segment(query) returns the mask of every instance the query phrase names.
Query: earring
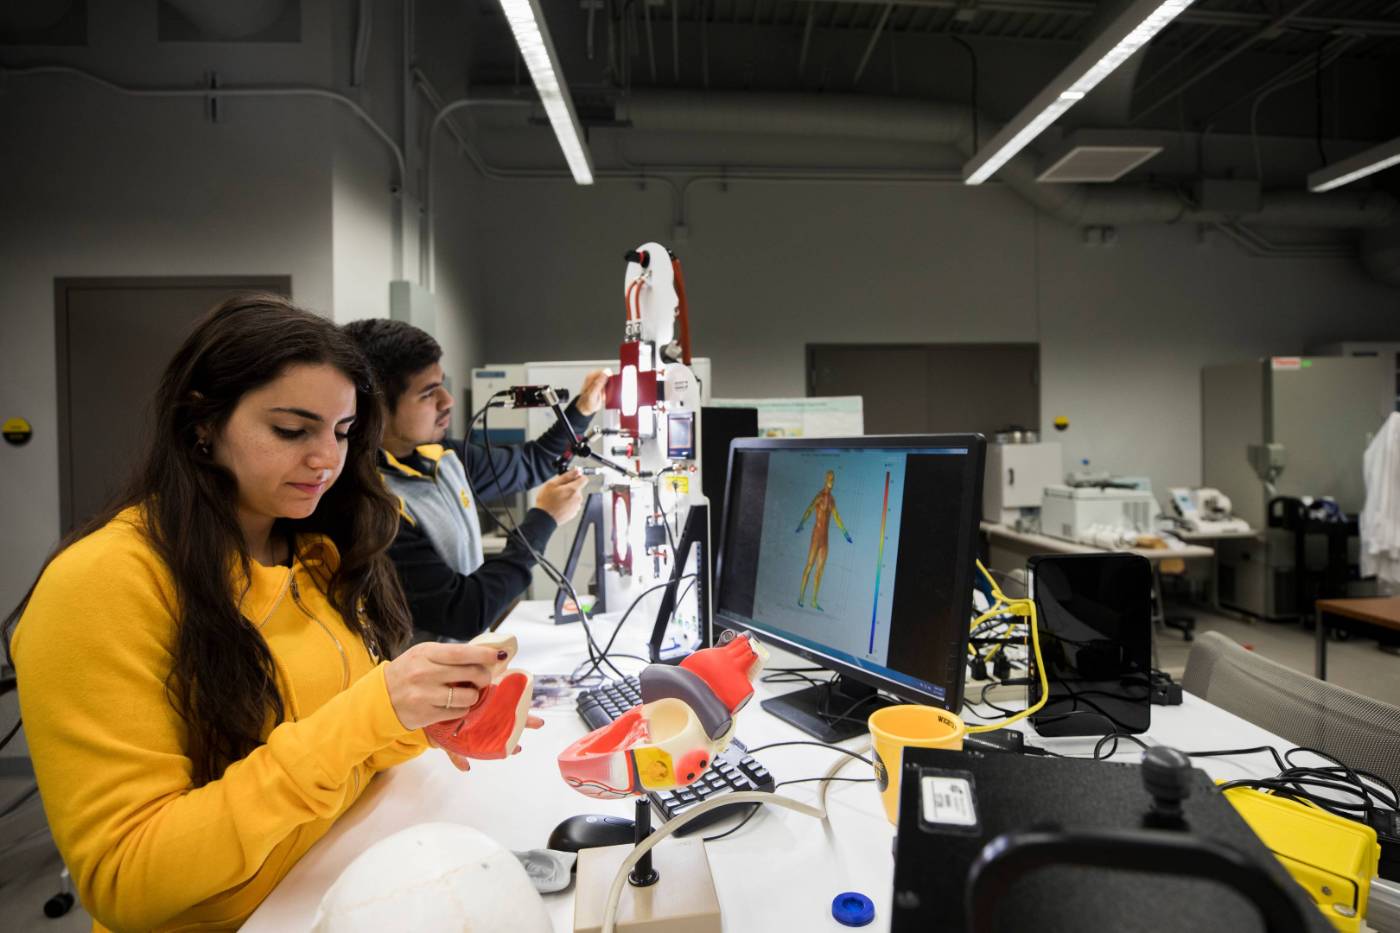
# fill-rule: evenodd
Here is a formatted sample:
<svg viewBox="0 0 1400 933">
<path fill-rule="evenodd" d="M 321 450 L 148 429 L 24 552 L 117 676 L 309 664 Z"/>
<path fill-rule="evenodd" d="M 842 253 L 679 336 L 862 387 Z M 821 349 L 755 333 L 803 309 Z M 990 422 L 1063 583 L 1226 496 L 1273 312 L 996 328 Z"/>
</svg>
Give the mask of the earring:
<svg viewBox="0 0 1400 933">
<path fill-rule="evenodd" d="M 211 456 L 211 446 L 208 440 L 202 439 L 197 442 L 196 446 L 199 453 L 206 457 Z"/>
</svg>

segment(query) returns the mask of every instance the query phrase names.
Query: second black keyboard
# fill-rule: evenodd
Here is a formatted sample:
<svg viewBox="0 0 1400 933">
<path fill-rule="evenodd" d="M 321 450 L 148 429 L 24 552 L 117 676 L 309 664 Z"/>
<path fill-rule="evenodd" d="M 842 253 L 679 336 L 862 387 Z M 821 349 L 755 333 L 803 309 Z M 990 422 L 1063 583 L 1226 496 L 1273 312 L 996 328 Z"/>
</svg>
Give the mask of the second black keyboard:
<svg viewBox="0 0 1400 933">
<path fill-rule="evenodd" d="M 705 800 L 734 791 L 774 791 L 774 778 L 763 765 L 750 755 L 738 740 L 732 740 L 729 746 L 702 776 L 688 786 L 668 791 L 650 792 L 648 796 L 654 808 L 664 820 L 668 820 Z M 611 722 L 641 702 L 639 680 L 636 676 L 604 684 L 580 694 L 577 700 L 577 711 L 590 729 L 596 729 Z M 687 835 L 729 816 L 745 813 L 750 805 L 737 803 L 730 806 L 717 807 L 688 823 L 675 833 L 681 836 Z"/>
</svg>

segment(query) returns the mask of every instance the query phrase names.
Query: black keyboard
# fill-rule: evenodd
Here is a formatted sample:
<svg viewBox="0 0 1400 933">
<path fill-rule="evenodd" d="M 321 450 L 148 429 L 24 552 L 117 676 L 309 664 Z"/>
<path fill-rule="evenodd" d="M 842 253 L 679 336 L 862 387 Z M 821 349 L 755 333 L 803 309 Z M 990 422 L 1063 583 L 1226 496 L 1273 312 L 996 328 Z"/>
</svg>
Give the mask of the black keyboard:
<svg viewBox="0 0 1400 933">
<path fill-rule="evenodd" d="M 700 802 L 731 791 L 774 791 L 774 778 L 765 767 L 749 754 L 739 740 L 732 740 L 729 746 L 702 776 L 688 786 L 669 791 L 651 792 L 648 796 L 654 808 L 664 820 L 669 820 Z M 578 712 L 590 729 L 596 729 L 613 721 L 623 713 L 642 702 L 637 676 L 611 682 L 580 694 L 577 701 Z M 751 805 L 738 803 L 709 811 L 683 826 L 675 835 L 685 836 L 731 815 L 744 814 Z"/>
</svg>

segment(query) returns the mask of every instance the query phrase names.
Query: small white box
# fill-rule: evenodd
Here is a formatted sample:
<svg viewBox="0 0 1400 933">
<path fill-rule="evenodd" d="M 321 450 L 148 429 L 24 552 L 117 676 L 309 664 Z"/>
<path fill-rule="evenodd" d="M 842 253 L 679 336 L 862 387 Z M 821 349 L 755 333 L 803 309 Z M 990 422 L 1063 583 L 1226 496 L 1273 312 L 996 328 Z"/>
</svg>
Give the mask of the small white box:
<svg viewBox="0 0 1400 933">
<path fill-rule="evenodd" d="M 1015 511 L 1024 508 L 1037 508 L 1041 506 L 1043 489 L 1047 486 L 1064 483 L 1061 445 L 1055 442 L 1028 444 L 988 444 L 984 485 L 983 517 L 986 521 L 1009 523 L 1016 521 Z"/>
</svg>

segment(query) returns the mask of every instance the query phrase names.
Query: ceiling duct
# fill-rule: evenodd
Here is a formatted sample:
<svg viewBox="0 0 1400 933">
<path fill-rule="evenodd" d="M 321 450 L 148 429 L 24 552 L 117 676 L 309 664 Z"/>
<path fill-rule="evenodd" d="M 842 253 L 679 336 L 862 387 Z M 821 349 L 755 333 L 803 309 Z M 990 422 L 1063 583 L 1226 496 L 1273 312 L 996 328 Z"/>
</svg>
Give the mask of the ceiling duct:
<svg viewBox="0 0 1400 933">
<path fill-rule="evenodd" d="M 629 121 L 637 131 L 674 133 L 780 135 L 809 140 L 813 137 L 872 139 L 953 146 L 966 157 L 972 150 L 972 111 L 965 105 L 852 95 L 806 95 L 773 93 L 634 90 L 619 105 L 618 119 Z M 1176 189 L 1142 185 L 1039 184 L 1035 158 L 1023 151 L 999 170 L 997 179 L 1036 207 L 1064 223 L 1076 226 L 1122 226 L 1151 223 L 1212 223 L 1229 221 L 1265 226 L 1376 231 L 1400 224 L 1400 203 L 1382 191 L 1345 189 L 1316 195 L 1301 189 L 1263 192 L 1256 210 L 1240 213 L 1203 209 L 1187 201 Z M 1400 251 L 1400 244 L 1369 235 L 1363 239 L 1363 255 L 1371 242 L 1377 258 L 1366 263 L 1369 270 L 1386 269 L 1387 257 Z M 475 96 L 486 98 L 514 97 L 514 89 L 478 87 Z"/>
</svg>

